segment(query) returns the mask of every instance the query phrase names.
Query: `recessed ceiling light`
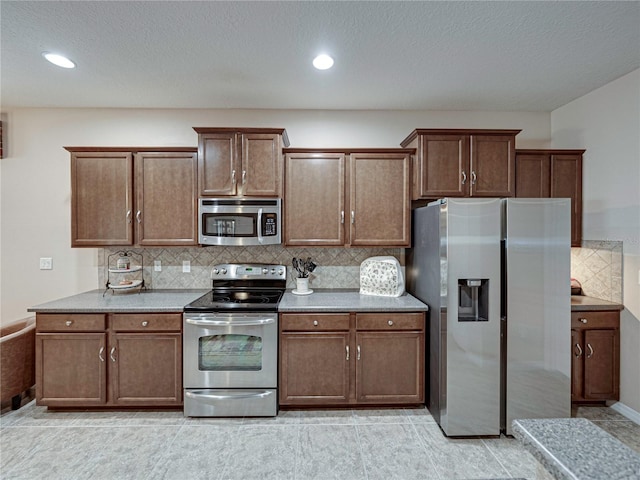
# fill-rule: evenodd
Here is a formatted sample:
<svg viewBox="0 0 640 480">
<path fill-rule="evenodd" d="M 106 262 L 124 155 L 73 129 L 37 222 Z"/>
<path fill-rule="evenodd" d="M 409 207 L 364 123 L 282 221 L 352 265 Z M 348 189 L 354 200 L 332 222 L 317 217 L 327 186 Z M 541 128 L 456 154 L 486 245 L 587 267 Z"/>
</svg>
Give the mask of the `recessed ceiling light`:
<svg viewBox="0 0 640 480">
<path fill-rule="evenodd" d="M 58 54 L 47 52 L 43 52 L 42 55 L 50 62 L 60 67 L 69 69 L 77 67 L 75 63 L 66 57 Z"/>
<path fill-rule="evenodd" d="M 333 66 L 334 62 L 333 58 L 325 54 L 318 55 L 313 61 L 313 64 L 316 69 L 323 70 L 329 69 Z"/>
</svg>

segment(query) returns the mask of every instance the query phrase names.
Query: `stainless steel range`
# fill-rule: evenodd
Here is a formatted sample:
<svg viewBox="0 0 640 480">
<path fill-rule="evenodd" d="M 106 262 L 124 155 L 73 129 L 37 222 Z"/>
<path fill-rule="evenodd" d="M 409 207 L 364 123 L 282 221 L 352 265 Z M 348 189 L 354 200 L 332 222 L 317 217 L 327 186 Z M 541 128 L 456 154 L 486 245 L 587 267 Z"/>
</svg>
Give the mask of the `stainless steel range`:
<svg viewBox="0 0 640 480">
<path fill-rule="evenodd" d="M 214 266 L 211 273 L 213 286 L 212 290 L 185 307 L 184 319 L 183 348 L 184 415 L 197 417 L 240 416 L 275 416 L 277 412 L 277 364 L 278 326 L 277 307 L 286 287 L 286 267 L 282 265 L 260 264 L 223 264 Z"/>
</svg>

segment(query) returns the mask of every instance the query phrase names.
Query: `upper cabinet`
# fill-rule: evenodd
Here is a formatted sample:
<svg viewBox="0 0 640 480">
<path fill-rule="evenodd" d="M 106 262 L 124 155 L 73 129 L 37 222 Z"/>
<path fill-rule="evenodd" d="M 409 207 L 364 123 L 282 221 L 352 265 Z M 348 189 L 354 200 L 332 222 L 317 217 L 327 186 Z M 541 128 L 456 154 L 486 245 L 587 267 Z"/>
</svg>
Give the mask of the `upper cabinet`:
<svg viewBox="0 0 640 480">
<path fill-rule="evenodd" d="M 449 129 L 416 129 L 401 143 L 401 147 L 416 148 L 416 154 L 413 164 L 413 200 L 434 199 L 445 197 L 510 197 L 515 195 L 515 137 L 521 130 L 471 130 Z"/>
<path fill-rule="evenodd" d="M 413 149 L 285 149 L 285 182 L 284 205 L 285 211 L 285 245 L 292 246 L 385 246 L 410 247 L 410 162 Z"/>
<path fill-rule="evenodd" d="M 571 245 L 580 247 L 582 238 L 582 158 L 584 150 L 517 149 L 516 154 L 516 196 L 526 198 L 570 198 L 572 206 L 571 227 Z"/>
<path fill-rule="evenodd" d="M 126 246 L 131 245 L 161 246 L 170 245 L 197 245 L 197 156 L 195 148 L 144 148 L 132 149 L 112 147 L 65 147 L 71 154 L 71 171 L 72 247 Z"/>
<path fill-rule="evenodd" d="M 282 182 L 283 164 L 282 149 L 290 144 L 285 129 L 251 128 L 205 128 L 193 127 L 198 134 L 198 162 L 199 194 L 203 196 L 249 196 L 282 197 Z"/>
</svg>

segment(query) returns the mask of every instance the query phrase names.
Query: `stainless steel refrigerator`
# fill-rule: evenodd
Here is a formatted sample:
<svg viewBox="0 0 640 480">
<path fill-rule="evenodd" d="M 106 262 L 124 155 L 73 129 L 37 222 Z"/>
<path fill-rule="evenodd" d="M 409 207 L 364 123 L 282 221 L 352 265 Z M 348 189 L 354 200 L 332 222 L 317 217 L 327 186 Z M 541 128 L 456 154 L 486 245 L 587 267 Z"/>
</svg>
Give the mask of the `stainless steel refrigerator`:
<svg viewBox="0 0 640 480">
<path fill-rule="evenodd" d="M 447 198 L 413 210 L 413 245 L 407 256 L 407 291 L 429 305 L 428 408 L 447 436 L 488 436 L 511 432 L 511 421 L 520 418 L 552 418 L 569 417 L 571 408 L 570 355 L 570 199 L 459 199 Z"/>
</svg>

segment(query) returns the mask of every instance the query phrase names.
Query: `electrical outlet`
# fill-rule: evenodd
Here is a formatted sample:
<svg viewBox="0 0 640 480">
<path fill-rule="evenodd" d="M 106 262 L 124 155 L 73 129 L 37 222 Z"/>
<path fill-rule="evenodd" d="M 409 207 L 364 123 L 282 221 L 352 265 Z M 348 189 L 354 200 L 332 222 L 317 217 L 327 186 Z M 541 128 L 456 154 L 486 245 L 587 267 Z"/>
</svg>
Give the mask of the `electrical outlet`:
<svg viewBox="0 0 640 480">
<path fill-rule="evenodd" d="M 52 258 L 50 257 L 41 257 L 40 260 L 40 270 L 51 270 L 52 268 Z"/>
<path fill-rule="evenodd" d="M 154 263 L 154 271 L 159 272 L 163 271 L 162 270 L 162 265 L 160 260 L 155 260 Z"/>
<path fill-rule="evenodd" d="M 182 262 L 182 269 L 183 273 L 188 273 L 191 271 L 190 268 L 190 261 L 188 260 L 186 260 Z"/>
</svg>

